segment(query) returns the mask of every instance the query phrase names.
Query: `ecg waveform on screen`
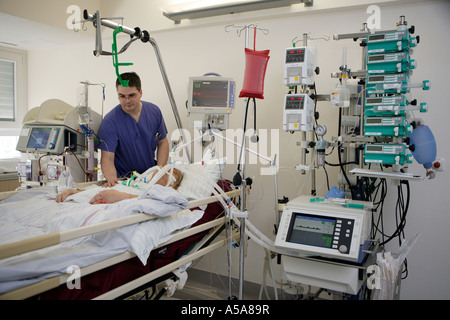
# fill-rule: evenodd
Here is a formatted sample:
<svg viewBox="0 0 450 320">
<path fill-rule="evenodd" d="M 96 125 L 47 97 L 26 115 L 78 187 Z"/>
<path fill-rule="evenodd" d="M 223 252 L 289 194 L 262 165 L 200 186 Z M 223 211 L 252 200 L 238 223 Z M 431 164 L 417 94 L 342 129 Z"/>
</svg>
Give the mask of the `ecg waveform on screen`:
<svg viewBox="0 0 450 320">
<path fill-rule="evenodd" d="M 310 232 L 322 233 L 327 234 L 332 234 L 334 230 L 334 223 L 327 221 L 316 220 L 314 219 L 297 218 L 295 221 L 293 228 L 296 230 Z"/>
<path fill-rule="evenodd" d="M 294 228 L 299 229 L 303 229 L 318 230 L 320 231 L 322 229 L 318 227 L 313 227 L 305 225 L 300 224 L 296 224 L 294 227 Z"/>
</svg>

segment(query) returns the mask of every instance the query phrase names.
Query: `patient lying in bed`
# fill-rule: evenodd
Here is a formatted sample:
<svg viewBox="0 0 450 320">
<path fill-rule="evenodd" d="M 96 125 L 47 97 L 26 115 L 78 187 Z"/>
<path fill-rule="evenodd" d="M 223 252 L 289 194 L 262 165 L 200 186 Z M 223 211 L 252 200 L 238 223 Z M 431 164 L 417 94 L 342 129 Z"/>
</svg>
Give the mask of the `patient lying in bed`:
<svg viewBox="0 0 450 320">
<path fill-rule="evenodd" d="M 127 199 L 136 198 L 138 197 L 138 195 L 120 191 L 113 189 L 107 189 L 97 193 L 89 202 L 91 204 L 98 204 L 113 203 Z M 171 187 L 176 190 L 179 186 L 183 177 L 183 175 L 181 171 L 173 167 L 173 172 L 170 170 L 159 179 L 156 183 L 163 186 L 167 186 Z M 61 202 L 65 201 L 68 197 L 77 193 L 84 191 L 84 190 L 68 189 L 58 194 L 56 198 L 56 202 Z M 151 173 L 149 180 L 159 171 L 156 170 Z"/>
<path fill-rule="evenodd" d="M 118 193 L 133 194 L 128 200 L 120 201 L 115 197 L 115 203 L 92 206 L 88 201 L 99 193 L 109 191 L 100 186 L 94 185 L 88 187 L 82 192 L 76 192 L 60 203 L 55 202 L 56 191 L 55 187 L 29 189 L 5 199 L 0 205 L 0 245 L 49 234 L 60 233 L 112 220 L 121 219 L 140 213 L 144 213 L 156 217 L 147 221 L 68 240 L 52 246 L 3 259 L 0 262 L 0 294 L 48 278 L 66 273 L 67 267 L 73 265 L 83 268 L 113 257 L 128 251 L 135 254 L 142 264 L 146 265 L 149 255 L 154 248 L 172 238 L 176 231 L 187 228 L 202 218 L 204 212 L 200 210 L 187 210 L 188 202 L 184 196 L 175 191 L 181 178 L 181 172 L 174 170 L 176 179 L 170 183 L 172 188 L 165 187 L 163 179 L 153 186 L 137 188 L 120 184 L 113 187 Z M 105 197 L 104 201 L 113 201 Z M 138 202 L 131 198 L 139 198 Z"/>
</svg>

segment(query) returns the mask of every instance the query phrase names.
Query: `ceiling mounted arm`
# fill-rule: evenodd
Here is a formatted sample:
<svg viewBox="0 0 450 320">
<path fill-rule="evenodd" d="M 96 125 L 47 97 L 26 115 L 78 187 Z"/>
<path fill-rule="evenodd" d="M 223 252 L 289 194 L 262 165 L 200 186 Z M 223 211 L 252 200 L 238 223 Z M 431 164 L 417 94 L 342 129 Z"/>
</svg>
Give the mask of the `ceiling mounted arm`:
<svg viewBox="0 0 450 320">
<path fill-rule="evenodd" d="M 104 52 L 101 48 L 101 36 L 96 43 L 96 56 L 103 55 L 113 54 L 113 63 L 116 70 L 116 74 L 118 74 L 118 66 L 123 65 L 130 65 L 117 62 L 117 55 L 125 51 L 133 41 L 139 39 L 143 42 L 149 42 L 154 49 L 158 63 L 172 109 L 182 140 L 187 141 L 182 125 L 182 124 L 168 78 L 165 69 L 157 43 L 146 30 L 142 30 L 137 27 L 133 29 L 119 24 L 107 19 L 101 19 L 98 10 L 95 15 L 91 15 L 84 9 L 84 19 L 93 22 L 94 26 L 98 29 L 103 26 L 114 29 L 114 33 L 113 53 Z M 114 46 L 116 44 L 115 35 L 120 32 L 126 33 L 133 38 L 117 53 L 117 47 Z M 186 155 L 189 162 L 191 161 L 190 153 L 188 149 L 185 149 Z M 96 34 L 101 35 L 97 30 Z M 102 52 L 99 55 L 98 52 Z"/>
</svg>

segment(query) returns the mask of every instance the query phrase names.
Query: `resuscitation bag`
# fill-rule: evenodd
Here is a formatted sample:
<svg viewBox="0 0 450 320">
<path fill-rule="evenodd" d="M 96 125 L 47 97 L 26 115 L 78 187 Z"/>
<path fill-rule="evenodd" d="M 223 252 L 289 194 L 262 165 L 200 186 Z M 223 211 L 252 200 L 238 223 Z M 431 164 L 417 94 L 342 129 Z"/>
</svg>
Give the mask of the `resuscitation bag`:
<svg viewBox="0 0 450 320">
<path fill-rule="evenodd" d="M 418 163 L 423 165 L 427 169 L 432 168 L 432 163 L 436 158 L 437 149 L 435 139 L 433 134 L 431 130 L 428 126 L 425 125 L 414 128 L 413 133 L 408 136 L 410 139 L 410 146 L 414 145 L 414 149 L 412 152 L 414 158 Z"/>
<path fill-rule="evenodd" d="M 244 78 L 242 90 L 241 91 L 239 97 L 244 97 L 253 98 L 264 99 L 263 92 L 264 94 L 264 81 L 267 65 L 269 58 L 269 54 L 270 50 L 257 51 L 251 49 L 245 48 L 246 61 Z"/>
</svg>

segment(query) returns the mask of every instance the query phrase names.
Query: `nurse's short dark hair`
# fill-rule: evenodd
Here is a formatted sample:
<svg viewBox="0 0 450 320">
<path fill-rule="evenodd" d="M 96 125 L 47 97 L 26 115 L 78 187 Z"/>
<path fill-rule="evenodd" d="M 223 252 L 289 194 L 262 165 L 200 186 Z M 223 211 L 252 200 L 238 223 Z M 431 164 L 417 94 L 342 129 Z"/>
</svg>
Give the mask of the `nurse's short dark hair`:
<svg viewBox="0 0 450 320">
<path fill-rule="evenodd" d="M 139 92 L 141 89 L 141 81 L 139 76 L 134 72 L 125 72 L 127 73 L 123 73 L 119 76 L 123 79 L 121 80 L 127 80 L 129 81 L 128 84 L 129 87 L 136 87 L 136 88 Z M 117 78 L 116 83 L 116 90 L 120 84 L 121 85 L 119 78 Z"/>
</svg>

